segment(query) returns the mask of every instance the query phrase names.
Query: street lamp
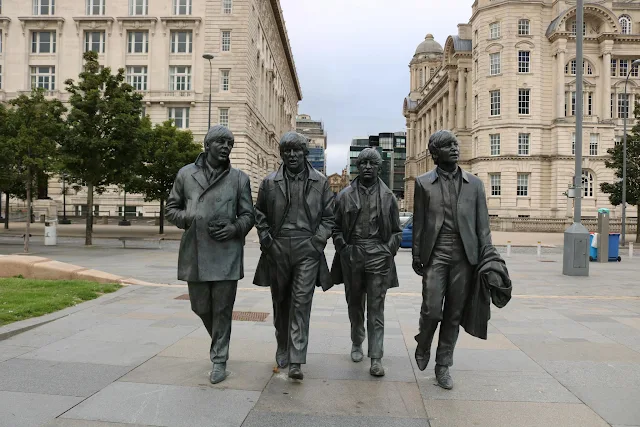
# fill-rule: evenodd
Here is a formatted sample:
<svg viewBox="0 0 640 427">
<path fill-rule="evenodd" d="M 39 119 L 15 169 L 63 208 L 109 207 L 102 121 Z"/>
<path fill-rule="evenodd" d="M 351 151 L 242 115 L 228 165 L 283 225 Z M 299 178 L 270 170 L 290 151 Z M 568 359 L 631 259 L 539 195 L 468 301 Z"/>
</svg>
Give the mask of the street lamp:
<svg viewBox="0 0 640 427">
<path fill-rule="evenodd" d="M 627 120 L 630 108 L 629 104 L 629 100 L 627 92 L 627 84 L 632 71 L 636 66 L 640 66 L 640 59 L 633 61 L 625 79 L 624 94 L 627 109 L 623 119 L 623 165 L 622 188 L 622 213 L 621 236 L 621 245 L 626 246 L 626 180 L 627 150 Z"/>
<path fill-rule="evenodd" d="M 62 220 L 59 221 L 60 224 L 71 224 L 71 222 L 66 216 L 66 186 L 67 174 L 63 172 L 62 177 L 63 181 L 62 182 L 63 204 L 63 216 Z"/>
<path fill-rule="evenodd" d="M 209 61 L 210 69 L 209 90 L 208 111 L 208 129 L 212 128 L 211 127 L 211 119 L 212 97 L 212 65 L 211 60 L 214 59 L 214 56 L 210 54 L 205 54 L 204 53 L 203 58 Z"/>
</svg>

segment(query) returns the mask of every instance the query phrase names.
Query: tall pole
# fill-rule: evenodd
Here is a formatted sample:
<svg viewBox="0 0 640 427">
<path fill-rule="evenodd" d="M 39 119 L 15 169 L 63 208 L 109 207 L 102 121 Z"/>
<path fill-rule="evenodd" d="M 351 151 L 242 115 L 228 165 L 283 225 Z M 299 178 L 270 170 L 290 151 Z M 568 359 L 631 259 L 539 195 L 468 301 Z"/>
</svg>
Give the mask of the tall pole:
<svg viewBox="0 0 640 427">
<path fill-rule="evenodd" d="M 66 214 L 66 183 L 67 177 L 66 173 L 63 173 L 62 178 L 63 179 L 62 183 L 63 203 L 63 216 L 62 220 L 58 223 L 63 224 L 70 224 L 70 221 L 67 219 Z"/>
<path fill-rule="evenodd" d="M 214 56 L 210 54 L 205 54 L 204 53 L 203 58 L 208 60 L 209 61 L 210 69 L 209 88 L 208 109 L 208 129 L 212 128 L 211 127 L 211 119 L 212 99 L 212 75 L 213 73 L 212 68 L 212 64 L 211 60 L 214 59 Z"/>
<path fill-rule="evenodd" d="M 574 223 L 578 224 L 581 223 L 582 180 L 582 165 L 583 129 L 583 35 L 584 19 L 583 0 L 578 0 L 577 5 L 576 51 L 576 114 L 575 118 L 576 122 L 575 159 L 575 171 L 574 184 L 575 188 Z"/>
<path fill-rule="evenodd" d="M 624 95 L 626 110 L 623 120 L 623 154 L 622 177 L 622 216 L 621 233 L 620 246 L 626 246 L 626 197 L 627 175 L 627 119 L 631 109 L 627 89 L 628 81 L 632 71 L 635 67 L 640 65 L 640 60 L 636 60 L 632 62 L 627 74 L 624 87 Z"/>
</svg>

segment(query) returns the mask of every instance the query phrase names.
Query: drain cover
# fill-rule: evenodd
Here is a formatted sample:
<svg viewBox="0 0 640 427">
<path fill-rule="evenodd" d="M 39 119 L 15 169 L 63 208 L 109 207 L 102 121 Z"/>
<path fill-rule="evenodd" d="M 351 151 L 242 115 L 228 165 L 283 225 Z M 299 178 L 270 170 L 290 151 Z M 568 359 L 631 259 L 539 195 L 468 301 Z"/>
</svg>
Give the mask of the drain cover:
<svg viewBox="0 0 640 427">
<path fill-rule="evenodd" d="M 238 321 L 245 321 L 264 322 L 270 313 L 258 312 L 234 311 L 233 314 L 232 319 Z"/>
</svg>

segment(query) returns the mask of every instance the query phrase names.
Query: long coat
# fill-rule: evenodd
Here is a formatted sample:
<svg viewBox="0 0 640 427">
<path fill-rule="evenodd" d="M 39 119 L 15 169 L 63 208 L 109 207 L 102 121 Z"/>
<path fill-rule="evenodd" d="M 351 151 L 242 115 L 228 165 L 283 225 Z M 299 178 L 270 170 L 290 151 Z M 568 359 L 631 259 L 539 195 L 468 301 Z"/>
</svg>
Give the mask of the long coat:
<svg viewBox="0 0 640 427">
<path fill-rule="evenodd" d="M 255 208 L 256 216 L 256 226 L 262 251 L 254 278 L 254 284 L 260 286 L 267 287 L 278 284 L 277 281 L 275 260 L 271 259 L 266 251 L 277 237 L 290 209 L 290 203 L 287 185 L 284 175 L 284 166 L 281 166 L 277 171 L 267 176 L 261 183 Z M 323 248 L 331 235 L 334 224 L 333 209 L 334 198 L 329 186 L 327 178 L 307 163 L 308 177 L 305 187 L 304 208 L 310 220 L 315 233 L 314 238 Z M 316 285 L 326 290 L 332 286 L 329 270 L 324 252 L 322 252 Z"/>
<path fill-rule="evenodd" d="M 178 264 L 178 279 L 186 281 L 210 281 L 239 280 L 244 277 L 243 261 L 245 237 L 254 224 L 255 220 L 249 177 L 243 172 L 228 166 L 210 185 L 203 170 L 205 159 L 205 153 L 201 153 L 195 162 L 184 167 L 179 171 L 166 204 L 166 218 L 179 228 L 186 230 L 183 234 L 180 245 Z M 214 240 L 209 234 L 208 230 L 210 221 L 232 222 L 237 227 L 237 234 L 231 239 L 223 242 Z"/>
<path fill-rule="evenodd" d="M 350 244 L 350 239 L 355 227 L 362 208 L 358 188 L 359 178 L 356 178 L 351 184 L 340 192 L 336 198 L 334 212 L 336 226 L 333 232 L 333 241 L 337 251 L 334 257 L 331 270 L 333 284 L 344 283 L 344 276 L 340 257 L 340 253 L 344 246 Z M 397 201 L 391 190 L 379 178 L 378 187 L 378 205 L 381 211 L 379 227 L 380 237 L 387 246 L 391 254 L 395 256 L 401 243 L 402 235 L 402 229 L 400 225 L 399 212 Z M 399 287 L 396 265 L 394 259 L 386 283 L 388 288 Z"/>
<path fill-rule="evenodd" d="M 413 232 L 412 251 L 414 260 L 419 259 L 424 266 L 428 264 L 437 238 L 444 222 L 444 202 L 438 175 L 436 168 L 416 178 L 414 197 Z M 485 192 L 482 180 L 460 169 L 462 180 L 457 206 L 457 216 L 459 231 L 468 261 L 472 265 L 478 265 L 480 248 L 491 243 L 490 225 Z"/>
</svg>

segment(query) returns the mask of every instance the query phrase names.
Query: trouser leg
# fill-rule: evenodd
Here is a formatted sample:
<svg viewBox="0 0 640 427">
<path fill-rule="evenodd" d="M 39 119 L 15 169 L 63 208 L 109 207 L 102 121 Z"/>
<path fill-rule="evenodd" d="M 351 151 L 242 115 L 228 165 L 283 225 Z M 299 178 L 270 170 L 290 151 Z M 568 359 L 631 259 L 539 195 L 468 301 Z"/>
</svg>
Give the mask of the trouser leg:
<svg viewBox="0 0 640 427">
<path fill-rule="evenodd" d="M 212 336 L 212 308 L 211 285 L 212 282 L 188 282 L 188 289 L 191 308 L 194 313 L 200 317 L 209 335 Z"/>
<path fill-rule="evenodd" d="M 367 289 L 366 293 L 367 299 L 367 321 L 368 343 L 368 357 L 373 358 L 383 358 L 384 331 L 384 306 L 386 295 L 385 281 L 386 277 L 379 274 L 367 274 Z"/>
<path fill-rule="evenodd" d="M 429 352 L 438 323 L 442 320 L 443 312 L 442 306 L 448 277 L 448 265 L 434 256 L 424 271 L 422 295 L 423 300 L 421 308 L 419 327 L 419 334 L 415 336 L 418 346 L 424 351 Z"/>
<path fill-rule="evenodd" d="M 308 343 L 310 318 L 312 303 L 319 265 L 319 259 L 313 258 L 304 258 L 297 263 L 293 268 L 291 298 L 289 337 L 289 347 L 290 363 L 298 363 L 302 364 L 306 363 L 306 358 Z"/>
<path fill-rule="evenodd" d="M 212 341 L 210 351 L 210 355 L 212 363 L 223 363 L 227 361 L 229 357 L 229 345 L 232 326 L 232 316 L 237 290 L 237 281 L 220 281 L 212 283 L 211 291 L 212 299 Z"/>
<path fill-rule="evenodd" d="M 365 327 L 364 323 L 366 294 L 364 291 L 364 283 L 352 283 L 352 280 L 346 278 L 345 283 L 345 294 L 348 307 L 348 311 L 351 327 L 351 339 L 353 344 L 360 345 L 363 343 L 365 336 Z"/>
<path fill-rule="evenodd" d="M 291 293 L 289 289 L 279 295 L 274 293 L 274 290 L 272 286 L 273 317 L 273 321 L 275 329 L 275 334 L 279 353 L 288 349 L 289 331 L 290 310 L 291 302 Z"/>
</svg>

